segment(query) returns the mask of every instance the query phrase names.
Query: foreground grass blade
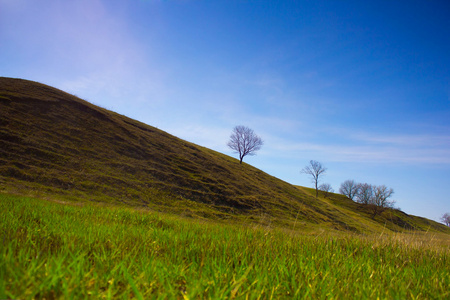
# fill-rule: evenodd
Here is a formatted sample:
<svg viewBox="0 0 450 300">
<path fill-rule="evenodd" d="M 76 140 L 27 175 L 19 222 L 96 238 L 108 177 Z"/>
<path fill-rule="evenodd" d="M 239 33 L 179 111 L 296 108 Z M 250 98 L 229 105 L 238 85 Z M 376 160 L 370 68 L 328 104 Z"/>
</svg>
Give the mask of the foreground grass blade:
<svg viewBox="0 0 450 300">
<path fill-rule="evenodd" d="M 307 234 L 268 227 L 257 227 L 247 224 L 233 224 L 199 221 L 128 208 L 87 204 L 83 206 L 67 205 L 29 198 L 0 195 L 0 298 L 23 299 L 77 299 L 86 297 L 109 299 L 267 299 L 291 298 L 300 299 L 345 299 L 349 298 L 376 299 L 449 299 L 450 276 L 448 270 L 450 241 L 448 235 L 433 233 L 410 233 L 374 235 L 375 236 L 328 233 Z"/>
</svg>

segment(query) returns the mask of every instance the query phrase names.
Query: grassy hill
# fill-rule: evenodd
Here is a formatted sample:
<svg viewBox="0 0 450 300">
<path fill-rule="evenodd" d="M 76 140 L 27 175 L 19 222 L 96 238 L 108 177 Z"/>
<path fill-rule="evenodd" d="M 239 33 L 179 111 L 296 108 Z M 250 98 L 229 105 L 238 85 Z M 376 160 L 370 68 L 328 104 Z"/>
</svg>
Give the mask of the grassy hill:
<svg viewBox="0 0 450 300">
<path fill-rule="evenodd" d="M 327 229 L 346 230 L 356 232 L 379 232 L 388 229 L 393 231 L 414 230 L 450 232 L 444 225 L 422 218 L 408 215 L 398 210 L 387 210 L 373 219 L 365 206 L 353 202 L 341 195 L 334 194 L 316 199 L 310 189 L 295 186 L 278 179 L 236 159 L 178 138 L 156 128 L 94 105 L 62 91 L 39 83 L 18 79 L 0 78 L 0 192 L 60 200 L 89 201 L 123 204 L 136 207 L 168 212 L 190 217 L 279 225 L 287 228 L 307 230 Z"/>
</svg>

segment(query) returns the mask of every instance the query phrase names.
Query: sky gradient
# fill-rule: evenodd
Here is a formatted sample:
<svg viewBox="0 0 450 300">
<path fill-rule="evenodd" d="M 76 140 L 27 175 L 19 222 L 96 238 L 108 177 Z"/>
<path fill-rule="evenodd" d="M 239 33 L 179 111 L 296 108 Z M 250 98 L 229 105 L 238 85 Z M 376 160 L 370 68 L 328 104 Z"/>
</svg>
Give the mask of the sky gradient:
<svg viewBox="0 0 450 300">
<path fill-rule="evenodd" d="M 240 1 L 72 0 L 0 0 L 0 75 L 38 81 L 64 90 L 100 106 L 141 121 L 196 144 L 237 157 L 226 145 L 235 125 L 249 125 L 266 143 L 256 156 L 243 158 L 245 162 L 292 184 L 312 187 L 310 179 L 299 171 L 311 160 L 318 160 L 328 168 L 323 183 L 330 183 L 337 192 L 342 182 L 348 179 L 394 188 L 396 205 L 409 214 L 422 216 L 438 221 L 444 212 L 450 212 L 450 198 L 448 190 L 450 183 L 450 1 Z"/>
</svg>

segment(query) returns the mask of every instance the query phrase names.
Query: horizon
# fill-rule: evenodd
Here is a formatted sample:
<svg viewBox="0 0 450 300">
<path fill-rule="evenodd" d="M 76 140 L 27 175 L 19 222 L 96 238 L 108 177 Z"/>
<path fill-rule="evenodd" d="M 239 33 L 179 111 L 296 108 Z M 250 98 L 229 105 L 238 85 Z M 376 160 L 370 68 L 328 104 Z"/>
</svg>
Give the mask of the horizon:
<svg viewBox="0 0 450 300">
<path fill-rule="evenodd" d="M 243 161 L 291 184 L 311 187 L 310 179 L 300 173 L 310 160 L 317 160 L 329 169 L 322 183 L 330 183 L 337 193 L 341 183 L 348 179 L 393 188 L 396 206 L 405 212 L 440 222 L 440 217 L 450 209 L 446 188 L 450 178 L 450 42 L 450 3 L 443 1 L 430 2 L 420 1 L 393 3 L 386 1 L 331 3 L 325 1 L 284 3 L 237 1 L 128 1 L 91 1 L 65 2 L 50 0 L 44 5 L 25 0 L 0 0 L 0 76 L 21 78 L 51 85 L 95 104 L 158 128 L 187 141 L 236 157 L 226 144 L 235 125 L 246 125 L 264 140 L 263 148 L 253 157 L 245 157 Z"/>
</svg>

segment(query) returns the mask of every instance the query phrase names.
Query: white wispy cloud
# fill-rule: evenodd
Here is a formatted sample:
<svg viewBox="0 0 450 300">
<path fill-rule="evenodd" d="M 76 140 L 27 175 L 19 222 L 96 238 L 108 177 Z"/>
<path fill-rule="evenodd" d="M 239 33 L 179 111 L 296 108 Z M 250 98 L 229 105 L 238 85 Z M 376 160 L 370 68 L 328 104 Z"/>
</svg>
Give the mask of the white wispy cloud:
<svg viewBox="0 0 450 300">
<path fill-rule="evenodd" d="M 192 124 L 193 125 L 181 126 L 177 126 L 172 128 L 168 128 L 171 134 L 204 147 L 210 148 L 223 153 L 229 152 L 226 144 L 228 141 L 231 133 L 231 129 L 225 128 L 196 125 Z"/>
<path fill-rule="evenodd" d="M 346 135 L 344 142 L 291 142 L 291 140 L 287 140 L 271 137 L 271 142 L 267 144 L 275 155 L 290 156 L 294 157 L 301 153 L 307 156 L 319 157 L 328 161 L 357 163 L 358 162 L 383 164 L 388 163 L 425 164 L 450 164 L 450 136 L 436 135 L 397 135 L 385 136 L 368 134 L 352 136 L 351 142 Z"/>
<path fill-rule="evenodd" d="M 37 80 L 57 87 L 108 107 L 107 101 L 113 102 L 141 101 L 163 99 L 167 93 L 163 81 L 167 74 L 159 66 L 157 60 L 153 58 L 151 45 L 145 44 L 134 35 L 127 15 L 119 10 L 112 10 L 105 1 L 97 0 L 64 1 L 54 0 L 45 1 L 45 4 L 33 1 L 20 1 L 14 4 L 2 0 L 5 17 L 2 34 L 16 47 L 16 56 L 25 55 L 33 48 L 33 59 L 28 68 L 18 71 L 20 77 Z"/>
<path fill-rule="evenodd" d="M 365 142 L 372 143 L 389 145 L 393 145 L 413 147 L 422 147 L 426 146 L 430 147 L 435 146 L 450 146 L 450 136 L 442 135 L 418 134 L 387 135 L 381 135 L 367 134 L 362 133 L 351 136 L 353 139 Z"/>
</svg>

